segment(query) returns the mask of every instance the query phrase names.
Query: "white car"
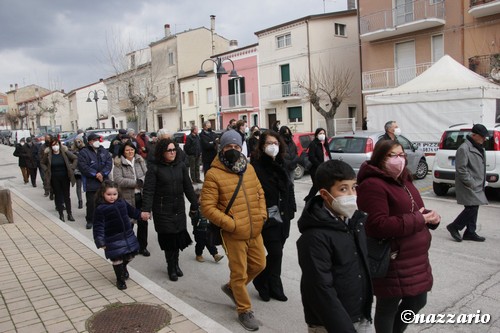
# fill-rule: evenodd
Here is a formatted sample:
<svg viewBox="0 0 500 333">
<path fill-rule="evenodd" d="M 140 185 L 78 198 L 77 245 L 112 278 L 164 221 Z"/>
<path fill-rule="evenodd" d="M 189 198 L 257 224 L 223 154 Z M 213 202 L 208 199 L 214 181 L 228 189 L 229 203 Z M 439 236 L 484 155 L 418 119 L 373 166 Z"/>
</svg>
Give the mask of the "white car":
<svg viewBox="0 0 500 333">
<path fill-rule="evenodd" d="M 455 186 L 455 159 L 456 151 L 466 138 L 471 132 L 473 124 L 461 124 L 452 126 L 444 131 L 439 144 L 438 150 L 435 156 L 432 172 L 433 184 L 433 190 L 436 195 L 441 196 L 447 195 L 448 189 Z M 486 152 L 486 180 L 489 187 L 496 188 L 500 188 L 500 183 L 499 179 L 500 171 L 500 123 L 493 126 L 486 126 L 490 135 L 488 140 L 485 141 L 484 145 Z"/>
</svg>

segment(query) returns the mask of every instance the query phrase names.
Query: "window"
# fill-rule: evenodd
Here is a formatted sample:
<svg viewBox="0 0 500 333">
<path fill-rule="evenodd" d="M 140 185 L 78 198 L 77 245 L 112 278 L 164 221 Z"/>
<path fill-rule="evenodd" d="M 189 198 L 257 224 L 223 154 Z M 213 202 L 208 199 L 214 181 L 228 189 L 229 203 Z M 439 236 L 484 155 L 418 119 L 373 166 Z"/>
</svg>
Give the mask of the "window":
<svg viewBox="0 0 500 333">
<path fill-rule="evenodd" d="M 185 101 L 185 94 L 186 93 L 182 92 L 182 104 L 183 104 L 187 103 Z"/>
<path fill-rule="evenodd" d="M 168 65 L 170 66 L 174 65 L 174 56 L 173 52 L 168 52 Z"/>
<path fill-rule="evenodd" d="M 335 35 L 338 36 L 346 36 L 346 26 L 345 24 L 335 23 Z"/>
<path fill-rule="evenodd" d="M 432 39 L 432 62 L 437 62 L 443 55 L 444 57 L 444 42 L 443 35 L 441 34 L 439 35 L 435 35 L 431 37 Z"/>
<path fill-rule="evenodd" d="M 284 35 L 278 36 L 276 37 L 277 47 L 278 48 L 282 48 L 286 47 L 291 46 L 291 34 L 289 33 Z"/>
<path fill-rule="evenodd" d="M 169 84 L 169 88 L 170 96 L 171 96 L 175 95 L 175 83 L 171 83 Z"/>
<path fill-rule="evenodd" d="M 229 102 L 229 106 L 231 107 L 238 106 L 242 106 L 246 105 L 245 85 L 245 82 L 244 77 L 239 77 L 232 79 L 228 80 Z"/>
<path fill-rule="evenodd" d="M 349 106 L 348 109 L 348 117 L 351 118 L 355 118 L 356 116 L 356 107 L 353 107 Z"/>
<path fill-rule="evenodd" d="M 207 99 L 206 100 L 207 104 L 212 104 L 213 102 L 213 90 L 211 87 L 206 89 L 206 95 Z"/>
<path fill-rule="evenodd" d="M 194 106 L 194 93 L 193 91 L 189 91 L 188 94 L 188 106 Z"/>
<path fill-rule="evenodd" d="M 289 123 L 298 122 L 302 122 L 302 107 L 300 106 L 296 107 L 291 107 L 287 108 L 288 113 L 288 117 Z"/>
</svg>

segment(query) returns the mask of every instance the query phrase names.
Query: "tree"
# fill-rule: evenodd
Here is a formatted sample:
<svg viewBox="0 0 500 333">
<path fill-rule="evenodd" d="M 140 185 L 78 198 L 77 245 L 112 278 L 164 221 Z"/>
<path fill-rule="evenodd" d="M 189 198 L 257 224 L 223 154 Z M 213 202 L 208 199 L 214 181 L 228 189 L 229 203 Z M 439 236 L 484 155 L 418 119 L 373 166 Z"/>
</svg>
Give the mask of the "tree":
<svg viewBox="0 0 500 333">
<path fill-rule="evenodd" d="M 324 117 L 327 125 L 327 135 L 330 136 L 335 133 L 334 122 L 334 118 L 339 107 L 346 98 L 350 97 L 352 92 L 350 86 L 353 75 L 353 71 L 347 67 L 339 65 L 331 65 L 323 67 L 320 63 L 317 69 L 313 70 L 308 81 L 303 79 L 299 81 L 299 86 L 304 89 L 306 93 L 305 98 L 312 104 L 316 111 Z"/>
</svg>

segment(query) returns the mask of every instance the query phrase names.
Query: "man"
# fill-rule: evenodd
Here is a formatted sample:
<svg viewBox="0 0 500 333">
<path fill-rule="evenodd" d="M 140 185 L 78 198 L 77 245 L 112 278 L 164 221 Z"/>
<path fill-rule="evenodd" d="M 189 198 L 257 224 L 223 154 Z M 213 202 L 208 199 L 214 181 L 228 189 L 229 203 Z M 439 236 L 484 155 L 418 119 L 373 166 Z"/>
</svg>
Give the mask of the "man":
<svg viewBox="0 0 500 333">
<path fill-rule="evenodd" d="M 38 163 L 38 147 L 36 147 L 32 141 L 32 137 L 27 137 L 26 140 L 26 145 L 24 146 L 25 152 L 26 162 L 26 166 L 28 169 L 31 181 L 33 187 L 37 187 L 36 183 Z"/>
<path fill-rule="evenodd" d="M 188 155 L 189 165 L 191 180 L 193 183 L 203 183 L 200 177 L 201 153 L 201 148 L 200 139 L 198 133 L 198 126 L 191 126 L 191 133 L 187 136 L 186 141 L 184 148 L 185 153 Z"/>
<path fill-rule="evenodd" d="M 246 286 L 266 267 L 265 250 L 261 233 L 267 214 L 264 192 L 254 169 L 247 161 L 246 157 L 241 154 L 242 143 L 241 136 L 234 130 L 229 130 L 222 135 L 220 142 L 220 150 L 206 175 L 201 196 L 201 213 L 211 222 L 220 227 L 229 263 L 230 273 L 230 282 L 221 286 L 223 291 L 236 305 L 240 324 L 247 330 L 254 331 L 259 329 L 259 323 L 253 315 L 250 298 Z M 226 214 L 226 208 L 236 192 L 235 200 Z M 241 178 L 241 186 L 237 186 Z"/>
<path fill-rule="evenodd" d="M 401 130 L 396 122 L 397 121 L 388 121 L 384 126 L 385 132 L 384 136 L 381 138 L 384 140 L 396 140 L 397 142 L 397 136 L 401 134 Z"/>
<path fill-rule="evenodd" d="M 455 188 L 457 203 L 464 205 L 464 209 L 452 223 L 447 226 L 447 228 L 453 238 L 458 242 L 465 240 L 481 242 L 485 241 L 485 237 L 479 236 L 476 232 L 477 219 L 479 206 L 489 204 L 485 195 L 486 169 L 485 151 L 483 147 L 484 142 L 488 139 L 489 133 L 485 126 L 481 124 L 475 124 L 472 129 L 471 133 L 456 151 L 455 165 L 456 169 L 455 182 Z M 459 232 L 466 227 L 466 229 L 462 237 Z"/>
<path fill-rule="evenodd" d="M 148 167 L 151 162 L 154 162 L 154 157 L 157 141 L 158 143 L 158 137 L 156 132 L 151 132 L 149 138 L 149 140 L 146 145 L 147 154 L 146 161 L 148 165 Z"/>
<path fill-rule="evenodd" d="M 96 191 L 100 188 L 103 181 L 107 179 L 112 169 L 112 157 L 106 149 L 100 145 L 100 136 L 93 133 L 87 137 L 88 143 L 86 147 L 81 150 L 78 156 L 78 168 L 80 171 L 82 176 L 83 188 L 86 194 L 86 229 L 92 229 L 95 206 L 95 197 Z"/>
<path fill-rule="evenodd" d="M 145 159 L 146 159 L 147 155 L 147 151 L 146 146 L 149 140 L 149 139 L 146 135 L 146 131 L 144 130 L 140 130 L 138 134 L 135 139 L 136 139 L 137 145 L 136 144 L 138 154 Z"/>
<path fill-rule="evenodd" d="M 242 119 L 241 119 L 236 122 L 235 128 L 236 130 L 240 135 L 243 143 L 242 148 L 242 153 L 245 157 L 249 157 L 248 149 L 246 141 L 246 135 L 248 131 L 247 121 Z"/>
<path fill-rule="evenodd" d="M 236 129 L 236 121 L 234 118 L 230 120 L 227 126 L 226 131 L 233 129 Z"/>
<path fill-rule="evenodd" d="M 203 169 L 205 176 L 210 167 L 210 166 L 215 157 L 217 153 L 217 149 L 218 139 L 216 133 L 212 131 L 211 125 L 211 121 L 204 121 L 202 132 L 199 135 L 200 139 L 202 155 L 201 154 Z"/>
<path fill-rule="evenodd" d="M 125 129 L 119 129 L 118 135 L 113 139 L 108 149 L 110 153 L 111 153 L 113 158 L 119 155 L 121 150 L 122 145 L 127 142 L 129 138 Z"/>
</svg>

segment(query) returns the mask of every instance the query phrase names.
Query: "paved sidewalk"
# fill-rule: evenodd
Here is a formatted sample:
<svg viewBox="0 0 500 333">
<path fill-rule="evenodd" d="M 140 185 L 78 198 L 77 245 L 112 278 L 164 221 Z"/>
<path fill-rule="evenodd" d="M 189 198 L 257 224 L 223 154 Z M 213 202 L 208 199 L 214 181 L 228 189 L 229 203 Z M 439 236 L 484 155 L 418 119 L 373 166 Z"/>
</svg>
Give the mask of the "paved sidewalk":
<svg viewBox="0 0 500 333">
<path fill-rule="evenodd" d="M 110 262 L 105 259 L 102 250 L 96 249 L 93 243 L 37 205 L 17 191 L 11 188 L 14 214 L 14 223 L 8 224 L 4 216 L 0 216 L 0 233 L 0 332 L 86 332 L 85 323 L 87 319 L 107 305 L 118 302 L 125 303 L 137 302 L 161 305 L 172 314 L 171 324 L 158 332 L 229 332 L 225 328 L 180 300 L 130 267 L 130 278 L 127 282 L 128 289 L 121 291 L 116 288 L 115 283 L 116 279 Z"/>
</svg>

